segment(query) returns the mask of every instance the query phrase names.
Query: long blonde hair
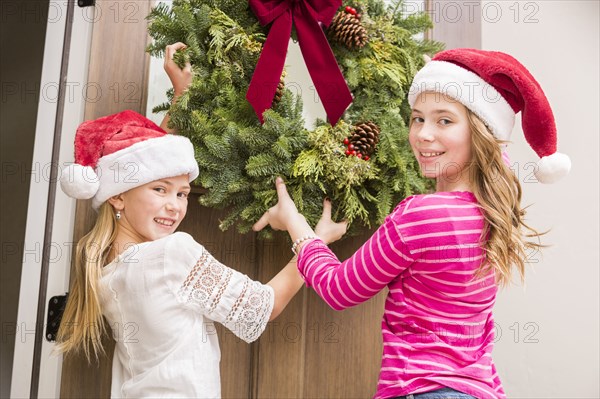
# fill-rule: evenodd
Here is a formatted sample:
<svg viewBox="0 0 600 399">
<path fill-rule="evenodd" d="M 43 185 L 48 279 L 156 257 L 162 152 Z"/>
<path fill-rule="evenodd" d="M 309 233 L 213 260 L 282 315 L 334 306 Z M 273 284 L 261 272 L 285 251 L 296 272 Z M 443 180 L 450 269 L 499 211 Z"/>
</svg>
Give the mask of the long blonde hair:
<svg viewBox="0 0 600 399">
<path fill-rule="evenodd" d="M 100 208 L 96 222 L 91 231 L 78 242 L 75 259 L 75 276 L 73 280 L 57 337 L 56 352 L 68 354 L 83 351 L 88 361 L 91 362 L 92 354 L 97 361 L 99 354 L 104 354 L 101 339 L 106 332 L 106 328 L 102 314 L 98 289 L 98 285 L 103 267 L 106 263 L 112 245 L 116 237 L 117 229 L 116 220 L 111 204 L 104 203 Z"/>
<path fill-rule="evenodd" d="M 521 208 L 522 189 L 518 178 L 515 174 L 502 160 L 501 145 L 506 143 L 495 138 L 480 118 L 467 108 L 468 119 L 471 131 L 472 160 L 469 170 L 472 190 L 483 210 L 485 226 L 480 240 L 485 244 L 486 260 L 480 268 L 478 275 L 494 270 L 496 277 L 496 282 L 501 286 L 505 286 L 511 283 L 512 275 L 516 267 L 522 283 L 524 281 L 526 261 L 533 251 L 538 251 L 542 246 L 538 238 L 543 234 L 528 226 L 524 221 L 525 208 Z M 537 238 L 537 241 L 529 241 L 528 238 Z"/>
</svg>

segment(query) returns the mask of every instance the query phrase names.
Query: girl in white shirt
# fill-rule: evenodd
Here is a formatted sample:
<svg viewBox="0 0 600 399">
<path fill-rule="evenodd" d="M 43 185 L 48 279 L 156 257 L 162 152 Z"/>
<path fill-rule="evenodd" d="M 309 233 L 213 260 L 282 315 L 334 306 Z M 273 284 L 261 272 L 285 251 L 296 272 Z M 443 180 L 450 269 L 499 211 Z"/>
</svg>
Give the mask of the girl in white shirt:
<svg viewBox="0 0 600 399">
<path fill-rule="evenodd" d="M 297 271 L 295 257 L 267 284 L 262 284 L 220 263 L 188 234 L 175 231 L 186 214 L 190 184 L 199 174 L 193 146 L 187 138 L 167 133 L 168 116 L 159 127 L 144 117 L 132 111 L 123 112 L 87 122 L 78 127 L 75 140 L 75 163 L 63 171 L 61 186 L 68 195 L 80 199 L 90 199 L 99 216 L 91 231 L 79 241 L 75 261 L 75 274 L 57 339 L 57 349 L 63 353 L 83 352 L 89 361 L 103 352 L 101 337 L 106 331 L 105 318 L 116 342 L 113 363 L 111 397 L 220 397 L 219 359 L 220 352 L 213 322 L 219 322 L 248 343 L 257 340 L 269 321 L 278 315 L 304 283 Z M 181 70 L 173 61 L 173 54 L 186 46 L 178 42 L 165 49 L 165 69 L 174 87 L 174 102 L 191 83 L 192 73 L 189 64 Z M 315 231 L 327 242 L 335 241 L 345 233 L 346 223 L 332 223 L 330 215 L 330 203 L 325 201 L 323 215 Z"/>
</svg>

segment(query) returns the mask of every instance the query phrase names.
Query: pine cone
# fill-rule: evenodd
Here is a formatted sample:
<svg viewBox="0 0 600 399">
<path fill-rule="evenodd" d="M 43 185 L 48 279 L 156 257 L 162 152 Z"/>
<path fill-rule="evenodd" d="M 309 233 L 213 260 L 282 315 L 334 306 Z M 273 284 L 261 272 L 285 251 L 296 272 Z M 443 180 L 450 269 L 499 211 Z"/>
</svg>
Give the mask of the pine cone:
<svg viewBox="0 0 600 399">
<path fill-rule="evenodd" d="M 370 121 L 357 124 L 349 140 L 353 145 L 356 150 L 364 155 L 370 156 L 374 151 L 379 140 L 380 128 L 374 123 Z"/>
<path fill-rule="evenodd" d="M 345 45 L 350 49 L 357 48 L 362 48 L 367 42 L 367 31 L 356 16 L 342 11 L 340 11 L 335 16 L 328 29 L 329 36 L 334 40 Z"/>
<path fill-rule="evenodd" d="M 280 81 L 277 87 L 276 92 L 273 99 L 273 104 L 276 104 L 280 102 L 283 95 L 284 94 L 285 86 L 284 78 L 286 74 L 285 71 L 284 71 L 280 79 Z"/>
</svg>

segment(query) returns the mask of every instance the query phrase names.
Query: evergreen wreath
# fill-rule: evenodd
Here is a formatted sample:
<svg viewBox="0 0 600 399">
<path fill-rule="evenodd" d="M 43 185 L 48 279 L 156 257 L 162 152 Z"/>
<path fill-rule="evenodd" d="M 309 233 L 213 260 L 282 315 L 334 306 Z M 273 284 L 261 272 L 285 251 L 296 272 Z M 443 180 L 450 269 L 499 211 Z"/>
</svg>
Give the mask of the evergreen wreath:
<svg viewBox="0 0 600 399">
<path fill-rule="evenodd" d="M 299 210 L 313 227 L 320 218 L 324 196 L 332 199 L 334 220 L 348 220 L 350 232 L 380 224 L 398 202 L 407 196 L 428 191 L 432 183 L 421 176 L 407 139 L 410 110 L 406 97 L 413 76 L 424 63 L 422 54 L 433 54 L 441 49 L 440 43 L 414 38 L 433 26 L 425 13 L 403 15 L 403 1 L 395 0 L 387 7 L 382 0 L 353 0 L 341 8 L 326 32 L 332 49 L 354 98 L 353 103 L 334 127 L 320 119 L 312 132 L 304 128 L 301 100 L 280 84 L 272 107 L 263 114 L 264 124 L 260 123 L 245 95 L 269 28 L 261 27 L 245 0 L 174 0 L 171 7 L 159 3 L 149 14 L 149 32 L 154 41 L 147 49 L 153 56 L 162 56 L 166 45 L 179 41 L 189 46 L 182 52 L 177 52 L 175 60 L 181 65 L 189 59 L 194 71 L 194 79 L 188 91 L 173 105 L 168 102 L 155 108 L 153 112 L 170 111 L 170 125 L 193 142 L 200 171 L 197 183 L 204 189 L 199 201 L 203 206 L 229 210 L 219 226 L 223 231 L 236 224 L 240 233 L 247 232 L 266 210 L 277 202 L 274 180 L 276 176 L 282 176 Z M 355 144 L 364 144 L 357 151 Z"/>
</svg>

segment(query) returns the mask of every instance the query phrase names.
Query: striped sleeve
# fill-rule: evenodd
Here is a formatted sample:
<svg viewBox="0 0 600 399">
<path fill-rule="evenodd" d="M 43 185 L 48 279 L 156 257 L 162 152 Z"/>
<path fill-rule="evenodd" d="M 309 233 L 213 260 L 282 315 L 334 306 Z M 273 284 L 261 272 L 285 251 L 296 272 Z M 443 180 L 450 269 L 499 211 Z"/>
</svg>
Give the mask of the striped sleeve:
<svg viewBox="0 0 600 399">
<path fill-rule="evenodd" d="M 333 309 L 340 310 L 360 304 L 374 296 L 415 261 L 401 234 L 394 219 L 396 215 L 401 214 L 404 204 L 402 203 L 386 219 L 384 223 L 358 251 L 350 258 L 341 263 L 337 256 L 320 240 L 314 240 L 302 247 L 298 259 L 298 267 L 308 286 L 312 286 L 319 296 Z"/>
</svg>

